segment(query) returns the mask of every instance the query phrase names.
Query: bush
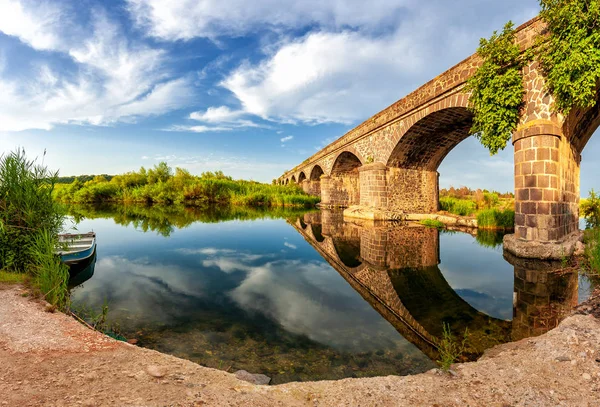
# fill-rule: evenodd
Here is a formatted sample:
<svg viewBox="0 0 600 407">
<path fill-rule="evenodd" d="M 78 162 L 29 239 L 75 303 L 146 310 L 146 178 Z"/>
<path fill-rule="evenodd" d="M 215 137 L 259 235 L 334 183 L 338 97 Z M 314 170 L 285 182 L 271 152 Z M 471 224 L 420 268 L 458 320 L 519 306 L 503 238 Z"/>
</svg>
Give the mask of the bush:
<svg viewBox="0 0 600 407">
<path fill-rule="evenodd" d="M 580 205 L 581 214 L 585 218 L 586 222 L 586 228 L 591 229 L 600 227 L 600 197 L 598 197 L 593 189 L 591 189 L 588 199 L 582 201 Z"/>
</svg>

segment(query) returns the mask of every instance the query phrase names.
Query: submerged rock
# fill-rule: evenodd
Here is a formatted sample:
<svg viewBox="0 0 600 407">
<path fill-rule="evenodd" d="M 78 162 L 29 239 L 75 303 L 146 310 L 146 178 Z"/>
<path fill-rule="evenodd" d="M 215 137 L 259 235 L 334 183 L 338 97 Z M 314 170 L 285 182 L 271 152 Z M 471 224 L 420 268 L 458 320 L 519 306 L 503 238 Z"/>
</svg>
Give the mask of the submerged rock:
<svg viewBox="0 0 600 407">
<path fill-rule="evenodd" d="M 263 374 L 253 374 L 248 372 L 244 370 L 239 370 L 234 373 L 237 379 L 245 381 L 253 384 L 260 385 L 267 385 L 271 382 L 271 378 Z"/>
</svg>

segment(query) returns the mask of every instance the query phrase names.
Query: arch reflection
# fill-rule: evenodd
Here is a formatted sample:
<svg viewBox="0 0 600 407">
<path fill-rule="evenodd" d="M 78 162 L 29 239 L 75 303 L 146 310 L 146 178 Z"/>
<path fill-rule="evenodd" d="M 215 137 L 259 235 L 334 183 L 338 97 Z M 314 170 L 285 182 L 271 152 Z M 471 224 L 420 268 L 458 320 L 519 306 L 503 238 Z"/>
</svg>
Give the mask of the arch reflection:
<svg viewBox="0 0 600 407">
<path fill-rule="evenodd" d="M 443 325 L 447 324 L 456 337 L 461 337 L 467 328 L 469 334 L 468 349 L 463 358 L 472 360 L 481 355 L 486 349 L 499 344 L 543 333 L 557 326 L 578 300 L 578 273 L 552 273 L 561 265 L 530 261 L 525 263 L 507 258 L 514 268 L 513 307 L 513 320 L 506 320 L 493 317 L 473 307 L 453 289 L 440 269 L 440 232 L 436 229 L 395 222 L 345 222 L 340 211 L 323 210 L 318 213 L 310 213 L 292 224 L 305 239 L 349 284 L 403 336 L 434 361 L 438 358 L 437 344 L 442 335 Z M 476 240 L 484 247 L 495 247 L 489 238 Z M 309 225 L 305 230 L 300 224 Z"/>
</svg>

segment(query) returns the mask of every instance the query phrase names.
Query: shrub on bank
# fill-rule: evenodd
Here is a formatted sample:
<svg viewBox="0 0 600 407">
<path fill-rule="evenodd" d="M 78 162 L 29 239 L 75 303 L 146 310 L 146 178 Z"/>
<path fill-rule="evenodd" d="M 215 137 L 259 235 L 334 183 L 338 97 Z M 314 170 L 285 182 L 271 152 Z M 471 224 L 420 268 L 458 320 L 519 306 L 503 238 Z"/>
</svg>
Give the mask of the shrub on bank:
<svg viewBox="0 0 600 407">
<path fill-rule="evenodd" d="M 600 228 L 600 198 L 595 192 L 593 188 L 590 192 L 589 197 L 580 201 L 580 207 L 581 215 L 585 218 L 586 222 L 586 228 Z"/>
</svg>

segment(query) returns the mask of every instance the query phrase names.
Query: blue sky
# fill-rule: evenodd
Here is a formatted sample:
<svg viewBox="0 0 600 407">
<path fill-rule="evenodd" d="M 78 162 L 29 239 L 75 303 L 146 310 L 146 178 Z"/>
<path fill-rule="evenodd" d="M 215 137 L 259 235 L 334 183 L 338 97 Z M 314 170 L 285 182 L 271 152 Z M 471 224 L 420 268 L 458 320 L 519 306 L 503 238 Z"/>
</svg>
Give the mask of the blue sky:
<svg viewBox="0 0 600 407">
<path fill-rule="evenodd" d="M 88 173 L 118 173 L 156 164 L 160 159 L 194 172 L 221 170 L 237 178 L 270 181 L 377 112 L 473 53 L 481 37 L 487 37 L 511 18 L 518 25 L 538 14 L 538 0 L 369 0 L 194 0 L 46 1 L 0 0 L 0 154 L 22 145 L 31 157 L 48 152 L 44 162 L 64 175 Z M 440 166 L 440 186 L 459 185 L 512 191 L 512 147 L 492 158 L 474 139 L 468 139 L 455 148 Z M 594 136 L 584 151 L 581 187 L 584 196 L 592 186 L 600 165 L 584 159 L 600 155 L 600 139 Z"/>
</svg>

